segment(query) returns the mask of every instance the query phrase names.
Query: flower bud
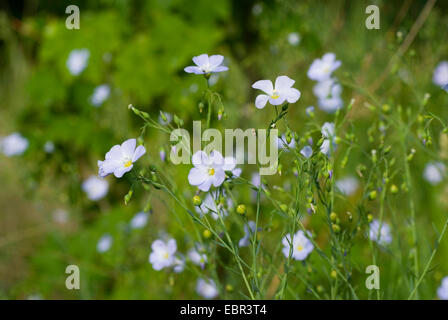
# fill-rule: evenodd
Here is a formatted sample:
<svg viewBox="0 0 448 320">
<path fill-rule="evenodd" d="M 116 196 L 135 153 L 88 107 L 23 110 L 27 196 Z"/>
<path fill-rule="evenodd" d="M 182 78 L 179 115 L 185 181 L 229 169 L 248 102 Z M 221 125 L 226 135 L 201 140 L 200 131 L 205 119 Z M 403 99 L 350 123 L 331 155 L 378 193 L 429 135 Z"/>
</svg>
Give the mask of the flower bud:
<svg viewBox="0 0 448 320">
<path fill-rule="evenodd" d="M 243 204 L 241 204 L 237 206 L 236 210 L 238 214 L 242 215 L 246 214 L 247 210 L 245 205 Z"/>
<path fill-rule="evenodd" d="M 202 201 L 199 195 L 195 195 L 193 198 L 193 204 L 196 206 L 200 206 L 202 203 Z"/>
<path fill-rule="evenodd" d="M 390 107 L 388 104 L 384 104 L 382 107 L 382 111 L 387 114 L 388 113 L 389 113 L 391 108 Z"/>
<path fill-rule="evenodd" d="M 332 224 L 332 226 L 333 232 L 338 233 L 342 230 L 341 229 L 339 225 L 337 224 Z"/>
<path fill-rule="evenodd" d="M 371 200 L 375 200 L 377 197 L 377 192 L 378 191 L 374 190 L 370 192 L 369 195 L 369 199 Z"/>
<path fill-rule="evenodd" d="M 163 113 L 165 112 L 160 111 L 160 115 L 163 121 L 166 122 L 167 122 L 167 118 L 165 114 Z"/>
<path fill-rule="evenodd" d="M 333 222 L 335 222 L 337 218 L 337 214 L 335 212 L 331 212 L 330 215 L 330 220 Z"/>
<path fill-rule="evenodd" d="M 335 279 L 337 278 L 337 271 L 336 270 L 332 270 L 330 274 L 331 277 Z"/>
<path fill-rule="evenodd" d="M 198 104 L 199 111 L 201 114 L 204 108 L 204 104 L 205 103 L 201 102 Z"/>
<path fill-rule="evenodd" d="M 210 238 L 212 234 L 210 230 L 206 229 L 203 231 L 203 237 L 207 239 L 208 239 Z"/>
<path fill-rule="evenodd" d="M 285 136 L 286 140 L 287 143 L 290 144 L 292 140 L 292 134 L 290 130 L 288 130 Z"/>
<path fill-rule="evenodd" d="M 130 189 L 128 193 L 126 194 L 124 198 L 125 202 L 125 205 L 127 205 L 130 201 L 132 197 L 133 193 L 133 189 Z"/>
<path fill-rule="evenodd" d="M 390 191 L 392 194 L 397 194 L 399 190 L 398 191 L 398 187 L 394 184 L 392 186 L 391 184 Z"/>
<path fill-rule="evenodd" d="M 372 214 L 368 214 L 367 216 L 367 220 L 369 223 L 373 221 L 373 217 Z"/>
</svg>

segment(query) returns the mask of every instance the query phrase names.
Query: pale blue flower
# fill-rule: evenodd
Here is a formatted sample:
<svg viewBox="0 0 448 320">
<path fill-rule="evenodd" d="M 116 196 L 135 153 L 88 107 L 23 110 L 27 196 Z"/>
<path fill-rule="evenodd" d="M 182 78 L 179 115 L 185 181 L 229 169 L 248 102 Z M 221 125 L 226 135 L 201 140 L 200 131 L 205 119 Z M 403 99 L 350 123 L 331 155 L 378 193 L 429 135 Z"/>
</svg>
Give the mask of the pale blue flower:
<svg viewBox="0 0 448 320">
<path fill-rule="evenodd" d="M 433 83 L 441 87 L 448 85 L 448 61 L 441 61 L 437 66 L 434 71 L 433 76 Z"/>
<path fill-rule="evenodd" d="M 201 278 L 197 281 L 196 289 L 197 293 L 203 297 L 207 299 L 212 299 L 216 297 L 218 295 L 218 291 L 216 285 L 214 281 L 210 279 L 205 280 Z"/>
<path fill-rule="evenodd" d="M 275 85 L 269 80 L 260 80 L 256 82 L 252 85 L 252 88 L 262 90 L 266 94 L 261 94 L 256 97 L 255 104 L 256 108 L 260 109 L 264 108 L 268 100 L 271 105 L 281 105 L 286 101 L 289 103 L 294 103 L 299 99 L 301 95 L 300 91 L 292 87 L 296 81 L 286 76 L 280 76 L 276 78 Z"/>
<path fill-rule="evenodd" d="M 67 60 L 66 65 L 72 75 L 76 76 L 80 74 L 87 66 L 88 61 L 90 56 L 90 51 L 87 49 L 76 49 L 71 51 Z"/>
<path fill-rule="evenodd" d="M 154 270 L 158 271 L 165 268 L 172 266 L 175 262 L 175 254 L 177 250 L 177 245 L 175 239 L 170 239 L 166 242 L 158 239 L 153 242 L 151 246 L 152 250 L 149 257 L 149 261 L 152 265 Z"/>
<path fill-rule="evenodd" d="M 0 139 L 0 150 L 4 155 L 8 157 L 22 155 L 27 149 L 29 145 L 29 144 L 28 140 L 21 135 L 22 134 L 16 132 L 9 135 Z"/>
<path fill-rule="evenodd" d="M 310 241 L 302 230 L 298 230 L 293 236 L 291 241 L 291 234 L 286 235 L 282 240 L 283 247 L 282 251 L 285 257 L 289 258 L 291 250 L 292 252 L 291 257 L 296 260 L 302 261 L 306 259 L 309 254 L 313 251 L 314 247 L 311 241 Z"/>
<path fill-rule="evenodd" d="M 101 106 L 104 102 L 106 100 L 107 100 L 110 94 L 110 89 L 109 85 L 105 84 L 98 86 L 95 88 L 93 93 L 91 97 L 90 96 L 90 101 L 93 106 L 97 107 Z"/>
<path fill-rule="evenodd" d="M 201 55 L 193 57 L 193 61 L 197 66 L 188 66 L 183 70 L 188 73 L 201 74 L 210 74 L 214 72 L 220 72 L 227 71 L 229 67 L 221 66 L 224 59 L 223 55 L 215 55 L 209 56 L 206 54 L 201 54 Z"/>
<path fill-rule="evenodd" d="M 304 157 L 308 159 L 309 158 L 310 158 L 313 152 L 312 148 L 310 146 L 306 146 L 302 148 L 300 152 Z"/>
<path fill-rule="evenodd" d="M 341 63 L 340 61 L 336 60 L 336 57 L 334 53 L 326 53 L 320 60 L 319 58 L 314 60 L 309 69 L 307 75 L 312 80 L 319 81 L 323 81 L 329 79 L 334 71 L 340 67 Z"/>
<path fill-rule="evenodd" d="M 129 139 L 124 142 L 120 145 L 116 145 L 110 149 L 110 150 L 106 155 L 104 161 L 98 161 L 99 173 L 99 177 L 105 177 L 108 175 L 113 173 L 115 177 L 120 178 L 126 173 L 133 169 L 133 165 L 140 157 L 144 155 L 146 151 L 144 147 L 141 145 L 136 148 L 136 139 Z"/>
<path fill-rule="evenodd" d="M 93 201 L 97 201 L 103 198 L 107 194 L 109 187 L 109 185 L 107 181 L 103 179 L 96 176 L 90 176 L 89 178 L 85 180 L 82 184 L 82 190 L 86 193 L 88 198 Z"/>
</svg>

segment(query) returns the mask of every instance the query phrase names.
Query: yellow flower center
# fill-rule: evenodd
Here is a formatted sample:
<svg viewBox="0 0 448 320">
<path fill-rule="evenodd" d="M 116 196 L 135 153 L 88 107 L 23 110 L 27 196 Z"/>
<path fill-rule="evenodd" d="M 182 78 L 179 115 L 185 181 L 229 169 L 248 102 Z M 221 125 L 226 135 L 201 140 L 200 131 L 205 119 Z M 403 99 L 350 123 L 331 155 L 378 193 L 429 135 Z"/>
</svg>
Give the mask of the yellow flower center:
<svg viewBox="0 0 448 320">
<path fill-rule="evenodd" d="M 271 96 L 272 99 L 278 99 L 279 97 L 278 93 L 277 93 L 275 90 Z"/>
<path fill-rule="evenodd" d="M 166 251 L 163 255 L 164 260 L 165 259 L 168 259 L 169 257 L 169 255 Z"/>
<path fill-rule="evenodd" d="M 208 171 L 208 173 L 211 177 L 212 176 L 216 173 L 215 172 L 214 168 L 210 168 Z"/>
<path fill-rule="evenodd" d="M 301 245 L 299 245 L 296 247 L 297 251 L 302 251 L 303 250 L 303 246 Z"/>
<path fill-rule="evenodd" d="M 132 165 L 132 161 L 130 160 L 129 160 L 124 163 L 124 167 L 128 168 L 129 167 Z"/>
</svg>

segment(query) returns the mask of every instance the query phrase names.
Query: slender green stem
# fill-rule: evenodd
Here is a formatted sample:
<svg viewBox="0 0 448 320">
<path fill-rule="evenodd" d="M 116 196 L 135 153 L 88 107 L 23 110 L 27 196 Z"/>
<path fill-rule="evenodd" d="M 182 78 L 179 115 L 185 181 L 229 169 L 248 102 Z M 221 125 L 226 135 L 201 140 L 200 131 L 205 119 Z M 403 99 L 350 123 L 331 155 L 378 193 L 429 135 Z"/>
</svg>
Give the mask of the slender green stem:
<svg viewBox="0 0 448 320">
<path fill-rule="evenodd" d="M 429 268 L 441 242 L 446 231 L 448 224 L 448 220 L 447 218 L 444 225 L 441 233 L 433 250 L 429 260 L 428 261 L 421 275 L 417 281 L 415 286 L 408 298 L 408 300 L 412 299 L 417 292 L 418 288 L 422 281 L 428 271 Z"/>
</svg>

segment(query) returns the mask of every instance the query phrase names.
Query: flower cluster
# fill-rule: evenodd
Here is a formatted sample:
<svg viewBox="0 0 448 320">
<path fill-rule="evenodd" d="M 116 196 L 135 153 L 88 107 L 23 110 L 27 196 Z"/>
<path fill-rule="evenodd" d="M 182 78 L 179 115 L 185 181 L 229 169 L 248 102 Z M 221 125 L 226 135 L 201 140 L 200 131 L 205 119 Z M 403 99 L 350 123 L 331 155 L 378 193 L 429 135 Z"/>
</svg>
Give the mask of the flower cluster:
<svg viewBox="0 0 448 320">
<path fill-rule="evenodd" d="M 332 73 L 341 66 L 341 62 L 337 60 L 334 53 L 327 53 L 320 59 L 314 60 L 308 71 L 308 76 L 310 79 L 319 82 L 313 87 L 313 92 L 318 99 L 318 105 L 321 110 L 329 113 L 333 113 L 344 106 L 341 98 L 342 88 L 336 78 L 332 78 Z"/>
</svg>

